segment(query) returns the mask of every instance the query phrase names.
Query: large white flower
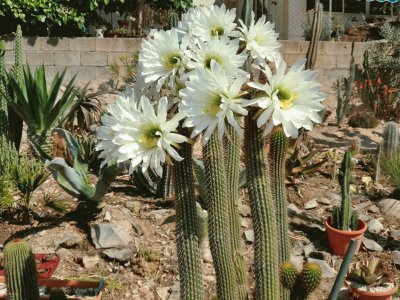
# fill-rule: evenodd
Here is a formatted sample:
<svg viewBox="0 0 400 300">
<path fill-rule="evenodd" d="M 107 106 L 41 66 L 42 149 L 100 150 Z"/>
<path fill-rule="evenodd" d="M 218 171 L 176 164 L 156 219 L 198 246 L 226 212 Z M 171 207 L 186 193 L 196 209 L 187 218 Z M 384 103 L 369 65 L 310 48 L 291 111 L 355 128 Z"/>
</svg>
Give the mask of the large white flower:
<svg viewBox="0 0 400 300">
<path fill-rule="evenodd" d="M 304 59 L 297 61 L 285 75 L 287 65 L 283 60 L 279 59 L 276 65 L 276 74 L 273 73 L 269 66 L 265 63 L 261 64 L 261 70 L 265 75 L 267 79 L 267 83 L 263 84 L 256 82 L 249 83 L 250 86 L 265 93 L 260 97 L 247 102 L 258 106 L 262 109 L 257 121 L 258 127 L 262 127 L 266 123 L 265 134 L 269 133 L 274 125 L 282 124 L 284 130 L 286 135 L 294 138 L 298 136 L 298 129 L 303 127 L 308 130 L 312 130 L 313 126 L 313 122 L 320 123 L 321 119 L 318 113 L 323 109 L 322 101 L 327 97 L 320 90 L 322 85 L 315 81 L 317 75 L 317 71 L 304 70 L 306 61 Z"/>
<path fill-rule="evenodd" d="M 199 67 L 210 69 L 212 60 L 214 61 L 222 67 L 227 75 L 234 75 L 240 72 L 245 72 L 239 68 L 245 63 L 247 57 L 246 53 L 238 54 L 239 46 L 239 41 L 237 40 L 226 41 L 215 38 L 213 38 L 207 42 L 202 42 L 194 43 L 189 52 L 188 50 L 188 56 L 193 60 L 187 65 L 192 69 Z"/>
<path fill-rule="evenodd" d="M 181 91 L 182 99 L 180 107 L 180 112 L 185 112 L 187 116 L 184 125 L 188 127 L 193 127 L 192 137 L 196 136 L 205 130 L 203 138 L 203 144 L 206 144 L 214 130 L 218 127 L 218 138 L 221 140 L 225 130 L 225 123 L 226 121 L 233 126 L 240 135 L 243 135 L 243 131 L 239 124 L 238 117 L 247 115 L 247 110 L 242 107 L 242 96 L 241 89 L 246 80 L 246 76 L 240 76 L 235 79 L 227 75 L 221 66 L 212 61 L 211 63 L 210 70 L 202 68 L 196 69 L 196 75 L 192 75 L 189 82 L 187 82 L 187 87 Z"/>
<path fill-rule="evenodd" d="M 224 4 L 220 6 L 212 5 L 214 6 L 197 7 L 189 9 L 187 13 L 182 16 L 182 20 L 179 25 L 180 32 L 191 35 L 200 39 L 203 41 L 207 41 L 214 37 L 222 38 L 225 39 L 231 35 L 237 26 L 235 22 L 236 17 L 236 13 L 235 9 L 227 10 Z"/>
<path fill-rule="evenodd" d="M 100 158 L 104 158 L 103 164 L 110 164 L 131 160 L 129 172 L 133 172 L 140 164 L 144 173 L 150 166 L 160 177 L 162 173 L 161 163 L 167 162 L 171 163 L 171 158 L 178 161 L 183 160 L 174 148 L 179 144 L 186 141 L 187 138 L 174 132 L 177 128 L 180 120 L 184 118 L 184 114 L 180 113 L 176 115 L 171 119 L 167 121 L 167 99 L 164 97 L 159 100 L 157 113 L 147 97 L 143 96 L 138 104 L 133 95 L 127 96 L 123 94 L 118 97 L 116 102 L 107 108 L 107 114 L 101 117 L 102 124 L 97 131 L 97 137 L 99 141 L 96 146 L 96 150 L 101 151 Z"/>
<path fill-rule="evenodd" d="M 184 54 L 187 47 L 186 38 L 180 42 L 178 38 L 178 32 L 174 28 L 168 31 L 159 31 L 154 33 L 154 39 L 150 39 L 143 42 L 139 57 L 140 71 L 139 76 L 142 76 L 145 84 L 149 85 L 156 82 L 158 92 L 164 84 L 166 84 L 173 89 L 175 85 L 175 77 L 183 73 L 188 62 L 189 58 Z"/>
<path fill-rule="evenodd" d="M 256 23 L 254 12 L 252 12 L 251 15 L 252 19 L 249 27 L 244 24 L 242 20 L 239 20 L 241 26 L 239 29 L 243 35 L 239 39 L 244 42 L 246 46 L 246 48 L 250 53 L 251 57 L 259 61 L 263 61 L 266 59 L 269 61 L 275 61 L 276 58 L 280 56 L 279 49 L 281 46 L 280 42 L 277 40 L 279 35 L 274 29 L 274 25 L 268 21 L 266 23 L 266 17 L 264 14 Z"/>
</svg>

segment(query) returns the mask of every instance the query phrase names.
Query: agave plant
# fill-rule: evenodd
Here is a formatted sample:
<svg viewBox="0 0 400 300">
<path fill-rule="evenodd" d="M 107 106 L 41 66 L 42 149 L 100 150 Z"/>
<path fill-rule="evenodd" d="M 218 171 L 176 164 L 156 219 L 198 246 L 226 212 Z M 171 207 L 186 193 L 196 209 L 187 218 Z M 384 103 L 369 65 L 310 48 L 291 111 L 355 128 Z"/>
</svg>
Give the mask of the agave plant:
<svg viewBox="0 0 400 300">
<path fill-rule="evenodd" d="M 24 79 L 21 86 L 11 73 L 8 74 L 8 78 L 16 97 L 15 101 L 10 102 L 11 107 L 26 124 L 28 128 L 28 138 L 35 141 L 40 144 L 44 144 L 48 140 L 49 132 L 63 122 L 62 118 L 75 99 L 78 92 L 73 86 L 75 76 L 70 80 L 60 98 L 61 86 L 65 76 L 66 69 L 60 74 L 57 72 L 48 91 L 47 86 L 45 70 L 43 65 L 36 69 L 33 74 L 29 67 L 24 68 Z"/>
<path fill-rule="evenodd" d="M 358 262 L 353 270 L 347 275 L 348 280 L 352 281 L 368 286 L 373 287 L 382 285 L 386 283 L 389 283 L 393 281 L 391 274 L 385 272 L 384 267 L 382 261 L 378 258 L 373 258 L 369 261 L 363 262 Z"/>
</svg>

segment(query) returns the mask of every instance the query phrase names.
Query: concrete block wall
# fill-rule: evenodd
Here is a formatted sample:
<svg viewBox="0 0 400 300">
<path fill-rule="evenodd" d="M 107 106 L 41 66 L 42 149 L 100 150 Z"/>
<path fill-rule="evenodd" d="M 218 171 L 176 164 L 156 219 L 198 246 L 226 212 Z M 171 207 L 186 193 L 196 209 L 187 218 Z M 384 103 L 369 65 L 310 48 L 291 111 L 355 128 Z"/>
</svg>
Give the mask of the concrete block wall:
<svg viewBox="0 0 400 300">
<path fill-rule="evenodd" d="M 54 38 L 38 37 L 36 38 L 24 38 L 23 45 L 23 61 L 33 67 L 44 64 L 49 77 L 53 76 L 56 72 L 60 72 L 66 67 L 67 69 L 66 78 L 71 78 L 76 74 L 77 80 L 85 83 L 91 80 L 106 80 L 112 77 L 108 67 L 114 63 L 120 63 L 120 57 L 130 55 L 140 49 L 141 39 L 129 38 Z M 334 80 L 340 75 L 346 75 L 348 72 L 351 48 L 351 42 L 319 42 L 318 57 L 316 64 L 316 69 L 320 70 L 320 76 L 323 76 L 330 80 Z M 304 58 L 307 52 L 309 42 L 303 41 L 282 41 L 282 47 L 281 51 L 289 66 L 293 65 L 299 58 Z M 14 41 L 9 39 L 4 41 L 6 42 L 6 65 L 11 66 L 14 62 Z M 366 43 L 355 43 L 355 57 L 356 63 L 362 64 L 363 55 Z"/>
</svg>

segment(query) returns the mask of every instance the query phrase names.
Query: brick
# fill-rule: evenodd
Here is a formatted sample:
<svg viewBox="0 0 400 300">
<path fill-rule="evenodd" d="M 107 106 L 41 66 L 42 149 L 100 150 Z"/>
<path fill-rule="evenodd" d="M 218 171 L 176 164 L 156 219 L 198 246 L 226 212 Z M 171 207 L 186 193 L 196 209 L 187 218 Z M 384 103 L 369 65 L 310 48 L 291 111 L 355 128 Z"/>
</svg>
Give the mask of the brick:
<svg viewBox="0 0 400 300">
<path fill-rule="evenodd" d="M 54 63 L 54 57 L 53 53 L 46 52 L 42 51 L 29 51 L 28 53 L 27 51 L 26 58 L 28 64 L 29 62 L 29 65 L 39 65 L 43 64 L 47 66 L 48 65 L 53 65 Z"/>
<path fill-rule="evenodd" d="M 354 56 L 363 56 L 365 51 L 367 47 L 367 43 L 361 42 L 355 42 L 354 51 Z"/>
<path fill-rule="evenodd" d="M 300 46 L 299 42 L 295 41 L 284 41 L 282 47 L 282 52 L 286 54 L 299 54 L 300 50 Z"/>
<path fill-rule="evenodd" d="M 47 51 L 68 51 L 69 43 L 68 39 L 66 38 L 60 38 L 52 37 L 42 41 L 42 50 Z"/>
<path fill-rule="evenodd" d="M 24 37 L 22 40 L 22 49 L 25 51 L 41 51 L 42 49 L 42 42 L 44 38 L 40 37 Z"/>
<path fill-rule="evenodd" d="M 81 37 L 79 38 L 73 38 L 69 39 L 69 50 L 72 51 L 95 51 L 96 49 L 96 38 L 86 37 Z"/>
<path fill-rule="evenodd" d="M 139 50 L 140 50 L 141 44 L 141 39 L 137 38 L 97 38 L 96 41 L 96 50 L 102 52 L 114 52 L 118 51 L 123 52 L 133 52 Z"/>
<path fill-rule="evenodd" d="M 76 75 L 76 81 L 79 81 L 85 84 L 90 81 L 95 79 L 95 67 L 90 67 L 74 66 L 70 66 L 72 67 L 68 67 L 65 78 L 67 79 L 65 80 L 70 80 L 72 77 Z"/>
<path fill-rule="evenodd" d="M 97 39 L 96 40 L 96 51 L 104 52 L 119 51 L 119 50 L 116 44 L 118 39 L 114 38 L 99 38 Z"/>
<path fill-rule="evenodd" d="M 286 62 L 288 66 L 292 66 L 295 63 L 300 59 L 304 58 L 305 57 L 301 54 L 285 54 L 285 56 L 284 57 Z"/>
<path fill-rule="evenodd" d="M 337 64 L 336 60 L 336 56 L 332 55 L 324 55 L 320 56 L 317 56 L 317 60 L 315 66 L 316 69 L 335 69 Z"/>
<path fill-rule="evenodd" d="M 54 54 L 54 64 L 57 66 L 78 66 L 81 64 L 80 61 L 80 53 L 78 52 L 57 52 L 55 53 Z"/>
<path fill-rule="evenodd" d="M 108 56 L 106 52 L 81 52 L 81 58 L 80 56 L 81 65 L 84 66 L 106 66 L 108 61 Z"/>
<path fill-rule="evenodd" d="M 306 54 L 308 50 L 309 44 L 311 42 L 307 41 L 300 41 L 299 43 L 300 47 L 300 51 L 302 54 Z"/>
<path fill-rule="evenodd" d="M 122 52 L 132 52 L 140 50 L 141 46 L 141 39 L 135 38 L 122 38 L 117 40 L 119 40 L 118 46 L 118 50 Z"/>
<path fill-rule="evenodd" d="M 349 68 L 350 64 L 351 57 L 350 56 L 340 55 L 338 56 L 337 57 L 337 68 Z"/>
<path fill-rule="evenodd" d="M 6 51 L 5 54 L 5 64 L 8 65 L 14 65 L 15 63 L 15 51 Z M 26 51 L 22 51 L 22 63 L 25 64 L 26 64 Z"/>
<path fill-rule="evenodd" d="M 94 75 L 96 80 L 101 79 L 110 79 L 112 76 L 112 74 L 109 68 L 107 67 L 96 67 L 95 70 L 95 75 Z"/>
<path fill-rule="evenodd" d="M 121 58 L 121 57 L 125 56 L 130 57 L 132 54 L 132 52 L 128 53 L 120 52 L 111 52 L 107 54 L 109 55 L 108 56 L 107 65 L 109 65 L 109 66 L 115 63 L 117 63 L 117 65 L 122 65 Z"/>
</svg>

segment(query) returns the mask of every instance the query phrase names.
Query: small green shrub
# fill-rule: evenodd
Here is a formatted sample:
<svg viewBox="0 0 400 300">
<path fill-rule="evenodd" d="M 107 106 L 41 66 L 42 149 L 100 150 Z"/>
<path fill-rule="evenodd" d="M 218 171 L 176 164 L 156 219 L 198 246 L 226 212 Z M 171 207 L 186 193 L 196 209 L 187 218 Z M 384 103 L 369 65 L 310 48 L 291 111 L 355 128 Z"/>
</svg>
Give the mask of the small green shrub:
<svg viewBox="0 0 400 300">
<path fill-rule="evenodd" d="M 378 125 L 378 121 L 375 116 L 374 113 L 368 112 L 361 112 L 363 113 L 358 113 L 350 117 L 348 122 L 349 126 L 356 128 L 374 128 Z"/>
<path fill-rule="evenodd" d="M 394 156 L 388 157 L 382 156 L 381 159 L 381 167 L 383 171 L 388 177 L 391 182 L 396 188 L 400 188 L 400 151 L 398 151 Z"/>
</svg>

